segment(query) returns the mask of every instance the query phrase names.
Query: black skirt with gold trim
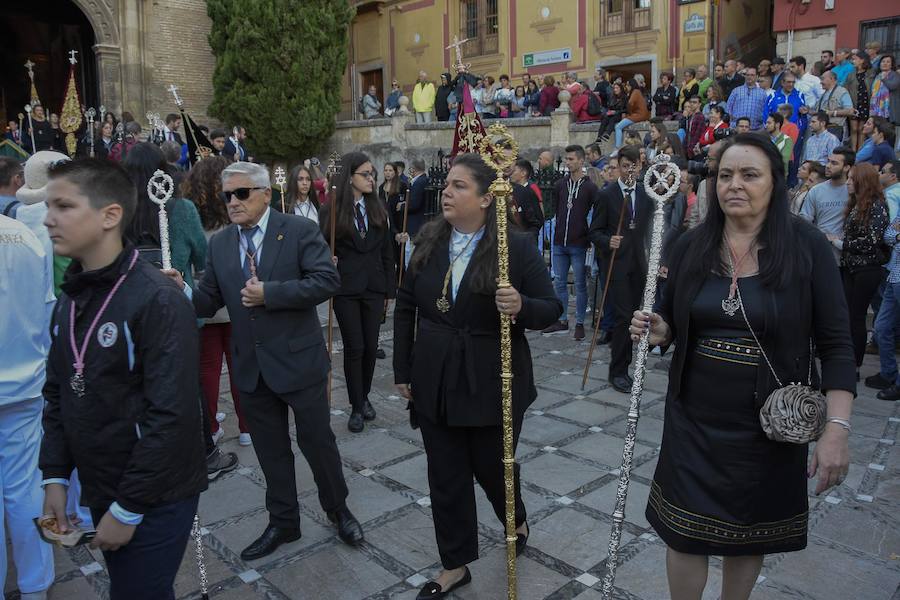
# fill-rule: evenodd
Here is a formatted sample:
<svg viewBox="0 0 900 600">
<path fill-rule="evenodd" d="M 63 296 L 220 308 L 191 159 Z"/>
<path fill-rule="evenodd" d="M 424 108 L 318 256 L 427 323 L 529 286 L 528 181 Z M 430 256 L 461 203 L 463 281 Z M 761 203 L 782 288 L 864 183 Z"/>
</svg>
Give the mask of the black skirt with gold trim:
<svg viewBox="0 0 900 600">
<path fill-rule="evenodd" d="M 708 337 L 696 340 L 689 356 L 680 398 L 667 399 L 663 441 L 646 512 L 647 519 L 667 545 L 679 552 L 708 555 L 757 555 L 799 550 L 806 546 L 808 511 L 806 480 L 807 446 L 771 442 L 760 427 L 754 394 L 758 368 L 767 368 L 753 339 Z"/>
</svg>

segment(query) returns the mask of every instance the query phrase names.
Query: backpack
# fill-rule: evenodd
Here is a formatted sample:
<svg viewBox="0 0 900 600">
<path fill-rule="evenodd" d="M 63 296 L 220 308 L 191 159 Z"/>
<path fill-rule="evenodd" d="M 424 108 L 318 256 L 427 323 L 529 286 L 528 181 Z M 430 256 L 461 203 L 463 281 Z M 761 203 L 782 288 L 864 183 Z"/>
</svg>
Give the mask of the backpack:
<svg viewBox="0 0 900 600">
<path fill-rule="evenodd" d="M 601 116 L 604 112 L 604 108 L 602 103 L 596 93 L 592 92 L 588 92 L 587 113 L 592 116 Z"/>
<path fill-rule="evenodd" d="M 2 214 L 15 220 L 18 208 L 21 204 L 21 202 L 17 200 L 14 200 L 4 209 Z"/>
</svg>

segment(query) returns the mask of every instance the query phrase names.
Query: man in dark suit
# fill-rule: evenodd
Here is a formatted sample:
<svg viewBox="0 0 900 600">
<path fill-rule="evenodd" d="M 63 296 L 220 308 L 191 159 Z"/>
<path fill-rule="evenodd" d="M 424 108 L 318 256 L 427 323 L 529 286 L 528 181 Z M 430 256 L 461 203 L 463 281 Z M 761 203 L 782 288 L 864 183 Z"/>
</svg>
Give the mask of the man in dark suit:
<svg viewBox="0 0 900 600">
<path fill-rule="evenodd" d="M 416 157 L 411 163 L 409 171 L 411 177 L 407 225 L 407 237 L 403 238 L 403 233 L 398 234 L 397 241 L 401 243 L 406 240 L 405 260 L 404 264 L 408 265 L 414 246 L 412 240 L 426 221 L 425 213 L 427 208 L 426 203 L 426 188 L 428 184 L 428 177 L 426 173 L 426 166 L 424 160 Z"/>
<path fill-rule="evenodd" d="M 248 161 L 252 162 L 252 158 L 247 155 L 246 149 L 242 143 L 246 136 L 246 131 L 241 125 L 235 125 L 232 131 L 232 135 L 226 139 L 220 154 L 236 162 L 243 161 Z"/>
<path fill-rule="evenodd" d="M 314 221 L 270 210 L 271 193 L 268 170 L 260 165 L 237 161 L 222 172 L 222 187 L 230 219 L 237 226 L 227 227 L 210 239 L 206 270 L 192 297 L 198 317 L 211 317 L 221 306 L 227 306 L 232 324 L 233 376 L 241 393 L 241 402 L 267 484 L 266 500 L 270 521 L 263 534 L 240 554 L 244 560 L 255 560 L 271 553 L 280 545 L 300 538 L 299 509 L 293 457 L 288 429 L 288 408 L 294 412 L 298 444 L 310 466 L 318 488 L 320 504 L 346 544 L 355 545 L 363 540 L 362 528 L 345 503 L 348 493 L 330 420 L 326 386 L 329 361 L 315 307 L 339 290 L 340 280 L 332 262 L 331 254 Z M 181 276 L 172 269 L 168 272 L 177 282 Z"/>
<path fill-rule="evenodd" d="M 633 182 L 628 180 L 628 173 L 633 169 L 636 174 L 639 169 L 640 153 L 636 146 L 626 146 L 618 151 L 620 179 L 601 190 L 589 233 L 590 240 L 595 246 L 596 252 L 607 260 L 614 260 L 609 284 L 609 297 L 612 301 L 615 314 L 615 323 L 612 335 L 609 380 L 615 390 L 629 394 L 633 381 L 628 372 L 633 348 L 628 329 L 633 311 L 639 308 L 647 275 L 648 262 L 647 247 L 654 206 L 641 185 L 639 179 Z M 613 259 L 612 253 L 615 248 L 616 254 Z"/>
<path fill-rule="evenodd" d="M 162 132 L 163 138 L 163 142 L 168 141 L 172 141 L 176 143 L 180 146 L 184 144 L 184 142 L 178 130 L 181 128 L 183 121 L 181 116 L 175 113 L 169 113 L 165 118 L 165 126 Z"/>
</svg>

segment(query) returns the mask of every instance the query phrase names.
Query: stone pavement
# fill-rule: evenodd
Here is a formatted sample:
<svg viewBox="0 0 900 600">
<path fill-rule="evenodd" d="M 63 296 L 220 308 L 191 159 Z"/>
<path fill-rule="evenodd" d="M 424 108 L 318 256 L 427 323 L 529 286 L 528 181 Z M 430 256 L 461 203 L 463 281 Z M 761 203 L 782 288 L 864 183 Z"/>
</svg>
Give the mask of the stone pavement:
<svg viewBox="0 0 900 600">
<path fill-rule="evenodd" d="M 405 404 L 392 392 L 390 320 L 382 334 L 388 359 L 379 361 L 371 398 L 379 417 L 360 435 L 346 431 L 346 399 L 340 355 L 335 355 L 335 402 L 331 424 L 337 436 L 350 493 L 349 505 L 365 527 L 366 542 L 359 550 L 342 545 L 320 508 L 308 465 L 295 448 L 302 517 L 302 539 L 261 560 L 247 563 L 239 558 L 240 551 L 261 532 L 267 521 L 264 505 L 264 481 L 252 448 L 239 448 L 233 408 L 224 385 L 222 408 L 228 414 L 223 449 L 238 453 L 242 467 L 211 484 L 200 503 L 211 597 L 224 600 L 275 599 L 353 600 L 358 599 L 414 599 L 418 588 L 440 568 L 429 507 L 426 461 L 419 432 L 409 429 Z M 518 452 L 531 531 L 528 548 L 518 562 L 520 599 L 599 600 L 622 446 L 628 396 L 613 391 L 605 380 L 608 348 L 599 347 L 586 389 L 579 389 L 588 343 L 575 343 L 569 335 L 542 336 L 529 333 L 539 397 L 526 417 Z M 843 485 L 824 497 L 810 497 L 811 533 L 806 551 L 767 557 L 753 600 L 900 600 L 900 444 L 900 404 L 879 401 L 863 386 L 854 409 L 850 473 Z M 650 358 L 623 536 L 622 563 L 618 570 L 616 599 L 655 600 L 668 598 L 664 562 L 665 548 L 643 517 L 662 432 L 667 359 Z M 502 527 L 477 486 L 481 559 L 472 565 L 473 583 L 451 597 L 467 600 L 501 600 L 506 597 Z M 108 599 L 108 579 L 99 553 L 82 548 L 56 554 L 57 577 L 50 599 Z M 200 598 L 197 569 L 191 544 L 175 586 L 178 599 Z M 717 599 L 721 578 L 720 561 L 713 559 L 706 598 Z M 18 598 L 12 567 L 7 586 L 7 598 Z M 877 369 L 877 357 L 867 356 L 863 377 Z"/>
</svg>

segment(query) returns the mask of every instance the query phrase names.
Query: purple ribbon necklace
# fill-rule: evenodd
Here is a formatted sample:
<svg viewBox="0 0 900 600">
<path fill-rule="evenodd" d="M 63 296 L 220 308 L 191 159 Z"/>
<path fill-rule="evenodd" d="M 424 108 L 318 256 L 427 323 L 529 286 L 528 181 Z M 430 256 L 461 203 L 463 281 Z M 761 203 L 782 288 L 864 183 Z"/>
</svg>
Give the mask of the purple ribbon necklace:
<svg viewBox="0 0 900 600">
<path fill-rule="evenodd" d="M 75 359 L 73 366 L 75 371 L 70 380 L 71 389 L 79 398 L 85 395 L 84 361 L 89 341 L 97 325 L 112 299 L 136 263 L 139 253 L 135 250 L 127 271 L 121 275 L 106 297 L 100 309 L 94 318 L 84 337 L 80 353 L 78 349 L 75 334 L 75 300 L 71 300 L 70 309 L 69 334 L 71 348 Z"/>
</svg>

